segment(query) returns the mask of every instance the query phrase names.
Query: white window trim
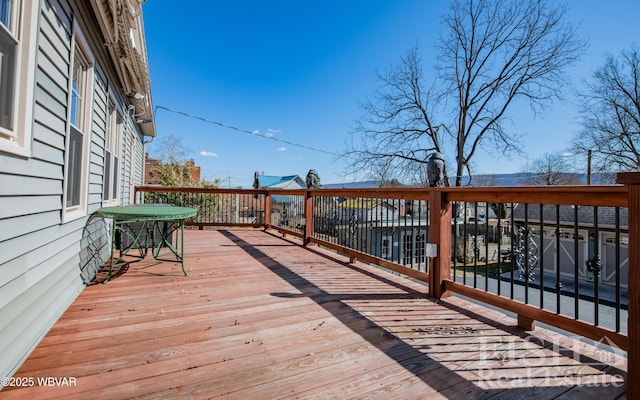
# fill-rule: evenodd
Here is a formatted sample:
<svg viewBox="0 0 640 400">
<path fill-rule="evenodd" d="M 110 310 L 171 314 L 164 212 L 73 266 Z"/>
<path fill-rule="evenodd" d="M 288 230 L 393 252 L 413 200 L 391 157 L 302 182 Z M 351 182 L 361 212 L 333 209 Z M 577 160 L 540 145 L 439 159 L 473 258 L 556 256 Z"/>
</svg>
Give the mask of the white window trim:
<svg viewBox="0 0 640 400">
<path fill-rule="evenodd" d="M 113 120 L 111 115 L 107 115 L 107 130 L 110 131 L 104 134 L 109 137 L 109 144 L 105 139 L 105 158 L 106 156 L 106 151 L 110 150 L 112 159 L 115 155 L 118 159 L 118 171 L 114 170 L 114 165 L 110 162 L 111 176 L 110 187 L 104 186 L 104 178 L 107 172 L 103 176 L 103 206 L 111 206 L 119 204 L 122 192 L 122 164 L 123 142 L 125 131 L 124 126 L 125 122 L 123 113 L 120 105 L 111 91 L 109 93 L 108 103 L 113 104 L 114 111 Z M 104 201 L 104 191 L 109 191 L 110 195 L 113 195 L 113 179 L 117 179 L 116 195 L 112 198 Z M 115 130 L 111 132 L 111 124 L 116 124 Z M 117 124 L 118 118 L 120 119 L 120 124 Z M 106 159 L 105 166 L 106 168 Z"/>
<path fill-rule="evenodd" d="M 136 151 L 138 144 L 137 136 L 135 130 L 129 130 L 125 129 L 125 133 L 126 132 L 130 133 L 131 146 L 130 147 L 130 156 L 129 191 L 129 203 L 131 204 L 135 203 L 135 189 L 136 155 Z M 141 185 L 144 180 L 144 162 L 143 160 L 142 169 L 142 180 Z M 142 154 L 146 153 L 145 152 L 144 143 L 141 142 L 142 146 Z M 127 135 L 127 139 L 129 139 L 129 135 Z M 128 127 L 128 124 L 124 125 Z"/>
<path fill-rule="evenodd" d="M 392 254 L 392 245 L 393 237 L 389 235 L 385 235 L 381 237 L 381 258 L 389 260 Z M 386 246 L 385 243 L 385 239 L 386 241 Z"/>
<path fill-rule="evenodd" d="M 414 259 L 414 236 L 410 233 L 405 233 L 403 239 L 404 243 L 404 250 L 403 259 L 405 265 L 413 263 Z"/>
<path fill-rule="evenodd" d="M 65 161 L 63 193 L 63 208 L 62 219 L 63 223 L 84 217 L 87 213 L 88 205 L 88 188 L 90 148 L 92 140 L 92 126 L 93 106 L 95 86 L 95 58 L 91 52 L 88 44 L 76 21 L 73 25 L 74 34 L 71 39 L 72 49 L 69 70 L 69 81 L 67 105 L 69 106 L 67 112 Z M 66 207 L 67 189 L 68 181 L 67 172 L 69 154 L 70 130 L 72 125 L 70 122 L 71 107 L 70 107 L 72 91 L 72 81 L 71 77 L 73 73 L 75 53 L 79 46 L 88 64 L 85 80 L 87 85 L 84 102 L 86 108 L 84 111 L 82 124 L 84 137 L 81 173 L 80 204 L 76 206 Z"/>
<path fill-rule="evenodd" d="M 33 126 L 33 116 L 34 94 L 37 42 L 38 21 L 40 8 L 40 1 L 21 1 L 16 3 L 18 32 L 18 60 L 16 68 L 16 77 L 17 83 L 15 92 L 14 131 L 9 138 L 0 136 L 0 151 L 24 157 L 31 157 L 31 146 Z"/>
</svg>

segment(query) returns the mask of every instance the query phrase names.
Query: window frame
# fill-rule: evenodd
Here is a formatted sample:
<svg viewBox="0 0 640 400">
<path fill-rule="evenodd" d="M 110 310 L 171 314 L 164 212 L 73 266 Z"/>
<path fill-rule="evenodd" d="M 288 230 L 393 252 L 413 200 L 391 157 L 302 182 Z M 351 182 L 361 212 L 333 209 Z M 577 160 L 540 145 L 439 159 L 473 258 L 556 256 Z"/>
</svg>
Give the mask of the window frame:
<svg viewBox="0 0 640 400">
<path fill-rule="evenodd" d="M 417 262 L 419 265 L 425 262 L 426 256 L 426 240 L 424 235 L 419 232 L 418 233 L 415 237 L 415 257 L 417 258 Z"/>
<path fill-rule="evenodd" d="M 107 107 L 107 126 L 105 132 L 105 141 L 104 152 L 105 156 L 103 184 L 103 205 L 113 205 L 119 202 L 121 194 L 121 180 L 122 156 L 122 143 L 124 120 L 123 115 L 112 95 L 110 94 Z"/>
<path fill-rule="evenodd" d="M 138 165 L 136 162 L 136 157 L 139 146 L 144 153 L 144 149 L 145 143 L 137 140 L 138 138 L 136 131 L 131 129 L 131 125 L 126 125 L 124 129 L 126 140 L 130 140 L 129 157 L 129 203 L 135 203 L 135 188 L 136 168 Z M 141 168 L 141 183 L 144 183 L 144 161 L 142 161 Z"/>
<path fill-rule="evenodd" d="M 383 235 L 380 242 L 381 246 L 381 258 L 384 259 L 388 260 L 390 259 L 392 254 L 392 250 L 393 236 L 389 235 Z"/>
<path fill-rule="evenodd" d="M 414 253 L 414 242 L 413 244 L 414 237 L 412 233 L 405 233 L 403 239 L 403 265 L 409 265 L 413 264 L 414 256 L 413 251 Z"/>
<path fill-rule="evenodd" d="M 92 122 L 95 69 L 95 59 L 85 38 L 75 22 L 71 40 L 72 46 L 71 58 L 69 68 L 69 81 L 67 105 L 67 123 L 63 194 L 63 223 L 86 216 L 88 207 L 88 184 L 90 149 L 92 137 Z M 87 65 L 82 77 L 83 89 L 80 98 L 78 119 L 72 123 L 72 104 L 75 98 L 73 88 L 73 78 L 77 65 L 76 61 L 81 59 Z M 74 140 L 72 136 L 82 134 L 82 143 L 78 154 L 78 148 L 72 148 Z M 70 158 L 80 156 L 78 160 Z"/>
<path fill-rule="evenodd" d="M 11 129 L 0 127 L 0 152 L 26 157 L 31 157 L 31 144 L 33 125 L 34 92 L 36 64 L 38 21 L 41 4 L 37 1 L 14 0 L 10 6 L 9 27 L 0 22 L 0 28 L 8 33 L 17 43 L 15 52 L 12 101 Z"/>
</svg>

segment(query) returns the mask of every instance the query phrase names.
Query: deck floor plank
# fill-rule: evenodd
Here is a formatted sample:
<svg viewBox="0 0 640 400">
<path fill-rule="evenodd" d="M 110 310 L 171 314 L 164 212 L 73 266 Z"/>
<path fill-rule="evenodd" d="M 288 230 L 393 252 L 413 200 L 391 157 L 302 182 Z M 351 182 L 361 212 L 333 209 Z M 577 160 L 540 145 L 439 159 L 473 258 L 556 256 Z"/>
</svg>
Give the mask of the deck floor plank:
<svg viewBox="0 0 640 400">
<path fill-rule="evenodd" d="M 108 283 L 88 286 L 54 326 L 14 376 L 19 377 L 63 377 L 76 379 L 76 386 L 43 386 L 3 389 L 1 399 L 44 399 L 65 398 L 128 399 L 211 398 L 318 399 L 351 398 L 374 399 L 509 399 L 519 397 L 547 399 L 562 398 L 618 398 L 624 396 L 625 359 L 595 349 L 582 342 L 541 328 L 526 334 L 515 327 L 515 322 L 506 315 L 455 297 L 436 302 L 426 297 L 425 285 L 361 263 L 349 264 L 345 258 L 318 247 L 303 248 L 275 235 L 256 230 L 229 231 L 186 231 L 185 264 L 190 276 L 184 277 L 178 264 L 146 260 L 132 264 Z"/>
</svg>

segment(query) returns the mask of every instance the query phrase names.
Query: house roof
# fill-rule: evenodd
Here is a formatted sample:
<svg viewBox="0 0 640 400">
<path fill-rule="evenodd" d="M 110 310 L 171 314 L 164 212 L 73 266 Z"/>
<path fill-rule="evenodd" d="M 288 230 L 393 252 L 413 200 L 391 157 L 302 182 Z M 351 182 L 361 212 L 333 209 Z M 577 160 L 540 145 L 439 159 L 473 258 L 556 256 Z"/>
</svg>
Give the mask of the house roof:
<svg viewBox="0 0 640 400">
<path fill-rule="evenodd" d="M 91 0 L 91 4 L 95 13 L 101 31 L 125 93 L 128 97 L 129 102 L 134 108 L 134 113 L 137 117 L 136 122 L 145 136 L 155 136 L 155 123 L 153 119 L 153 106 L 151 98 L 150 76 L 148 66 L 146 42 L 141 4 L 147 1 L 121 0 L 106 1 L 100 0 Z"/>
<path fill-rule="evenodd" d="M 306 188 L 306 184 L 298 175 L 282 176 L 260 175 L 258 177 L 259 187 L 263 188 L 280 189 L 289 189 Z"/>
<path fill-rule="evenodd" d="M 575 206 L 563 205 L 558 206 L 560 224 L 575 224 L 577 214 L 577 222 L 580 227 L 593 227 L 595 222 L 595 216 L 594 207 L 588 206 L 578 206 L 577 211 Z M 598 226 L 605 228 L 614 228 L 616 225 L 616 208 L 612 207 L 597 207 L 597 218 Z M 556 205 L 543 205 L 542 214 L 544 224 L 555 224 L 556 218 Z M 526 212 L 527 218 L 530 223 L 536 223 L 540 221 L 541 217 L 539 205 L 529 205 Z M 628 208 L 619 208 L 620 225 L 620 229 L 626 230 L 628 227 Z M 520 204 L 512 210 L 514 220 L 519 221 L 524 221 L 525 217 L 525 209 L 524 204 Z"/>
</svg>

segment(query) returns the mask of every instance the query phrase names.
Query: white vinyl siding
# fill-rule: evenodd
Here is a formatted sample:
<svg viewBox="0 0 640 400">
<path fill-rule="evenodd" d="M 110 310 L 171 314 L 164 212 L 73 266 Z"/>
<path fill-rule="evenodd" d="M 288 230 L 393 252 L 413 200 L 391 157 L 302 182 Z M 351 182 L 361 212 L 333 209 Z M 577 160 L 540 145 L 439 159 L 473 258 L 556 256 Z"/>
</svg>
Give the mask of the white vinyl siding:
<svg viewBox="0 0 640 400">
<path fill-rule="evenodd" d="M 31 128 L 35 58 L 35 44 L 37 28 L 37 2 L 22 0 L 0 0 L 0 151 L 29 157 L 31 153 Z"/>
<path fill-rule="evenodd" d="M 32 68 L 19 69 L 20 79 L 16 96 L 22 100 L 17 103 L 15 125 L 24 137 L 9 140 L 7 135 L 0 136 L 0 275 L 0 376 L 11 376 L 68 306 L 84 288 L 86 265 L 92 260 L 99 264 L 107 259 L 106 252 L 89 254 L 88 235 L 102 230 L 101 220 L 89 216 L 102 206 L 103 194 L 108 101 L 111 94 L 117 110 L 127 110 L 127 98 L 104 48 L 104 41 L 94 20 L 82 20 L 91 13 L 91 3 L 78 0 L 22 0 L 21 4 L 20 27 L 33 27 L 28 50 L 21 49 L 20 58 L 31 60 Z M 144 152 L 141 136 L 129 114 L 123 114 L 118 191 L 121 203 L 128 203 L 131 185 L 141 184 Z M 91 71 L 86 82 L 84 126 L 70 124 L 71 85 L 75 45 L 78 34 L 90 41 L 80 40 L 83 53 Z M 67 175 L 66 160 L 69 155 L 70 134 L 72 125 L 82 133 L 82 175 L 79 206 L 67 208 Z M 21 97 L 23 93 L 30 93 L 31 98 Z M 28 138 L 24 146 L 19 141 Z"/>
</svg>

